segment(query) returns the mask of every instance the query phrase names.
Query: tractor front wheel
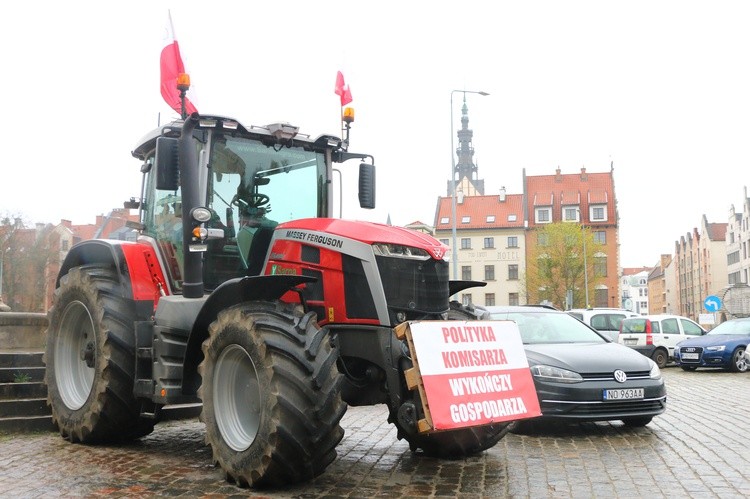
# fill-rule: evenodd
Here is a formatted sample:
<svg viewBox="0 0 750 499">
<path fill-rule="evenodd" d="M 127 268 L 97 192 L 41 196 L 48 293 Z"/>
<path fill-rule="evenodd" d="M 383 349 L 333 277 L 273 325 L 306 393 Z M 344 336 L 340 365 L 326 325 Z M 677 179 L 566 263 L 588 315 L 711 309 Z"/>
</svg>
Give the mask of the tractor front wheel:
<svg viewBox="0 0 750 499">
<path fill-rule="evenodd" d="M 214 460 L 223 468 L 227 479 L 243 487 L 257 487 L 288 484 L 308 480 L 320 475 L 336 457 L 335 448 L 345 434 L 339 423 L 347 408 L 340 395 L 341 377 L 336 366 L 338 351 L 331 343 L 326 332 L 318 327 L 314 313 L 303 314 L 291 306 L 278 302 L 248 302 L 223 310 L 209 329 L 209 338 L 203 342 L 204 359 L 199 368 L 203 383 L 198 393 L 203 402 L 201 418 L 206 426 L 206 441 L 212 448 Z"/>
<path fill-rule="evenodd" d="M 507 434 L 511 424 L 506 422 L 447 431 L 423 434 L 410 433 L 401 427 L 396 411 L 392 411 L 388 421 L 396 425 L 398 439 L 406 439 L 409 443 L 412 453 L 420 450 L 427 456 L 450 459 L 458 459 L 475 454 L 491 448 Z M 489 315 L 486 311 L 452 301 L 447 316 L 448 320 L 460 320 L 465 321 L 486 319 Z"/>
</svg>

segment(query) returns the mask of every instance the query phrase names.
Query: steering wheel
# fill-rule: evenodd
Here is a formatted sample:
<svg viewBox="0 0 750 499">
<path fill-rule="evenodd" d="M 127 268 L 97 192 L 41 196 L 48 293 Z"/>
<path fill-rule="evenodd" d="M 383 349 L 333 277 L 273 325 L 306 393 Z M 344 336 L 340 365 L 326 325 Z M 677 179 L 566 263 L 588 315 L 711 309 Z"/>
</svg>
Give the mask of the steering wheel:
<svg viewBox="0 0 750 499">
<path fill-rule="evenodd" d="M 244 204 L 250 207 L 259 207 L 269 202 L 270 199 L 268 195 L 260 193 L 250 193 L 243 197 L 249 198 L 246 200 L 241 198 L 237 194 L 233 199 L 231 203 L 237 205 Z"/>
</svg>

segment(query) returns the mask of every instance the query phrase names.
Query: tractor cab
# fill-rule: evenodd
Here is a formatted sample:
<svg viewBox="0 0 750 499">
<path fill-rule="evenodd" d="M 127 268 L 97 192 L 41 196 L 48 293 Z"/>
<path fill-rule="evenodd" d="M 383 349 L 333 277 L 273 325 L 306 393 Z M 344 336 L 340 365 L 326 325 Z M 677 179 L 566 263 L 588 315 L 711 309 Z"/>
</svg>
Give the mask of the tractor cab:
<svg viewBox="0 0 750 499">
<path fill-rule="evenodd" d="M 262 274 L 274 227 L 280 223 L 296 219 L 331 216 L 333 198 L 331 190 L 332 161 L 349 159 L 339 138 L 324 135 L 315 140 L 297 133 L 297 128 L 287 124 L 275 124 L 264 127 L 245 127 L 236 121 L 218 117 L 201 117 L 192 134 L 196 164 L 187 164 L 180 170 L 177 149 L 178 135 L 183 126 L 181 120 L 163 127 L 144 139 L 132 154 L 143 160 L 144 184 L 140 206 L 142 235 L 153 241 L 166 265 L 171 294 L 181 293 L 185 274 L 184 259 L 185 251 L 202 253 L 202 278 L 206 290 L 214 289 L 231 278 Z M 205 221 L 188 220 L 191 237 L 187 244 L 183 238 L 185 215 L 200 207 L 208 210 Z M 187 177 L 193 180 L 188 188 L 195 191 L 197 202 L 183 210 Z M 364 185 L 375 185 L 371 180 Z"/>
</svg>

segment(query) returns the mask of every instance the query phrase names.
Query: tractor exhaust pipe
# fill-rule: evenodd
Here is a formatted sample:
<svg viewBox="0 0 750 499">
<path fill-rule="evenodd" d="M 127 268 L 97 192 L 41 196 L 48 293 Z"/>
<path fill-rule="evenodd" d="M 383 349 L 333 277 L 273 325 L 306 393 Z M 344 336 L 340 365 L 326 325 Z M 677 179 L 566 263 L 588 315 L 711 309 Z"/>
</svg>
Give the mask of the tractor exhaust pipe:
<svg viewBox="0 0 750 499">
<path fill-rule="evenodd" d="M 202 252 L 190 251 L 193 240 L 192 232 L 193 222 L 191 215 L 193 208 L 200 206 L 200 199 L 198 169 L 198 162 L 196 148 L 192 140 L 193 132 L 199 120 L 199 113 L 193 113 L 185 121 L 181 133 L 178 146 L 178 151 L 182 205 L 182 220 L 184 271 L 183 292 L 184 298 L 201 298 L 204 294 L 204 285 L 202 277 Z"/>
</svg>

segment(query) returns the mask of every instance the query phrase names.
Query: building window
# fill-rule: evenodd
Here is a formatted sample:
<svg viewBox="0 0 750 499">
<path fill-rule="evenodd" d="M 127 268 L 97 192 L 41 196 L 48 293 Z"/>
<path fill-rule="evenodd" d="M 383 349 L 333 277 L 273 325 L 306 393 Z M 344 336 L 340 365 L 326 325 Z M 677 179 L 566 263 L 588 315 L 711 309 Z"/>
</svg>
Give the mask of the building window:
<svg viewBox="0 0 750 499">
<path fill-rule="evenodd" d="M 485 265 L 485 281 L 494 281 L 495 279 L 494 265 Z"/>
<path fill-rule="evenodd" d="M 593 234 L 594 242 L 600 244 L 606 244 L 606 232 L 604 231 L 593 231 Z"/>
<path fill-rule="evenodd" d="M 733 252 L 728 255 L 727 260 L 728 265 L 733 265 L 731 264 L 739 263 L 740 259 L 740 254 L 739 250 Z"/>
<path fill-rule="evenodd" d="M 495 306 L 495 294 L 493 293 L 486 293 L 485 296 L 485 306 Z"/>
<path fill-rule="evenodd" d="M 592 221 L 607 221 L 606 212 L 606 205 L 590 205 L 590 217 Z"/>
<path fill-rule="evenodd" d="M 608 289 L 605 288 L 601 289 L 595 289 L 594 298 L 595 302 L 594 307 L 605 307 L 609 306 L 608 303 Z"/>
<path fill-rule="evenodd" d="M 440 219 L 440 223 L 443 224 L 448 224 L 449 222 L 449 217 L 443 217 Z"/>
<path fill-rule="evenodd" d="M 471 219 L 470 216 L 463 216 L 461 222 L 462 224 L 466 224 L 470 223 Z"/>
<path fill-rule="evenodd" d="M 549 243 L 549 236 L 548 234 L 539 232 L 538 234 L 537 232 L 537 244 L 540 246 L 547 246 Z"/>
<path fill-rule="evenodd" d="M 518 248 L 518 237 L 516 236 L 508 236 L 507 241 L 507 247 L 510 248 Z"/>
<path fill-rule="evenodd" d="M 69 242 L 68 240 L 64 240 L 60 243 L 62 243 L 62 251 L 68 251 L 69 247 Z"/>
<path fill-rule="evenodd" d="M 509 265 L 508 266 L 508 279 L 511 280 L 518 280 L 518 265 L 516 264 L 511 264 Z"/>
<path fill-rule="evenodd" d="M 464 306 L 468 306 L 472 304 L 472 296 L 469 292 L 469 294 L 462 294 L 461 297 L 461 301 Z"/>
<path fill-rule="evenodd" d="M 594 256 L 594 263 L 593 267 L 595 277 L 607 277 L 607 256 Z M 601 306 L 608 306 L 606 304 Z"/>
<path fill-rule="evenodd" d="M 487 215 L 486 220 L 487 223 L 494 223 L 495 221 L 495 215 Z"/>
<path fill-rule="evenodd" d="M 508 297 L 509 301 L 509 305 L 514 306 L 515 304 L 515 306 L 519 305 L 519 293 L 509 293 Z"/>
<path fill-rule="evenodd" d="M 566 207 L 563 210 L 564 221 L 578 221 L 579 209 L 576 207 Z"/>
<path fill-rule="evenodd" d="M 551 222 L 551 208 L 547 207 L 543 208 L 535 208 L 535 219 L 536 223 L 547 223 Z"/>
<path fill-rule="evenodd" d="M 462 279 L 465 280 L 471 280 L 471 266 L 462 266 L 461 269 Z"/>
<path fill-rule="evenodd" d="M 485 237 L 484 240 L 484 247 L 485 249 L 489 249 L 494 248 L 494 237 Z"/>
<path fill-rule="evenodd" d="M 509 214 L 507 218 L 507 219 L 509 222 L 513 222 L 517 221 L 517 215 L 513 214 Z"/>
<path fill-rule="evenodd" d="M 461 249 L 471 249 L 471 239 L 469 238 L 461 238 Z"/>
<path fill-rule="evenodd" d="M 443 244 L 450 246 L 449 241 L 449 239 L 440 239 L 439 241 Z"/>
</svg>

